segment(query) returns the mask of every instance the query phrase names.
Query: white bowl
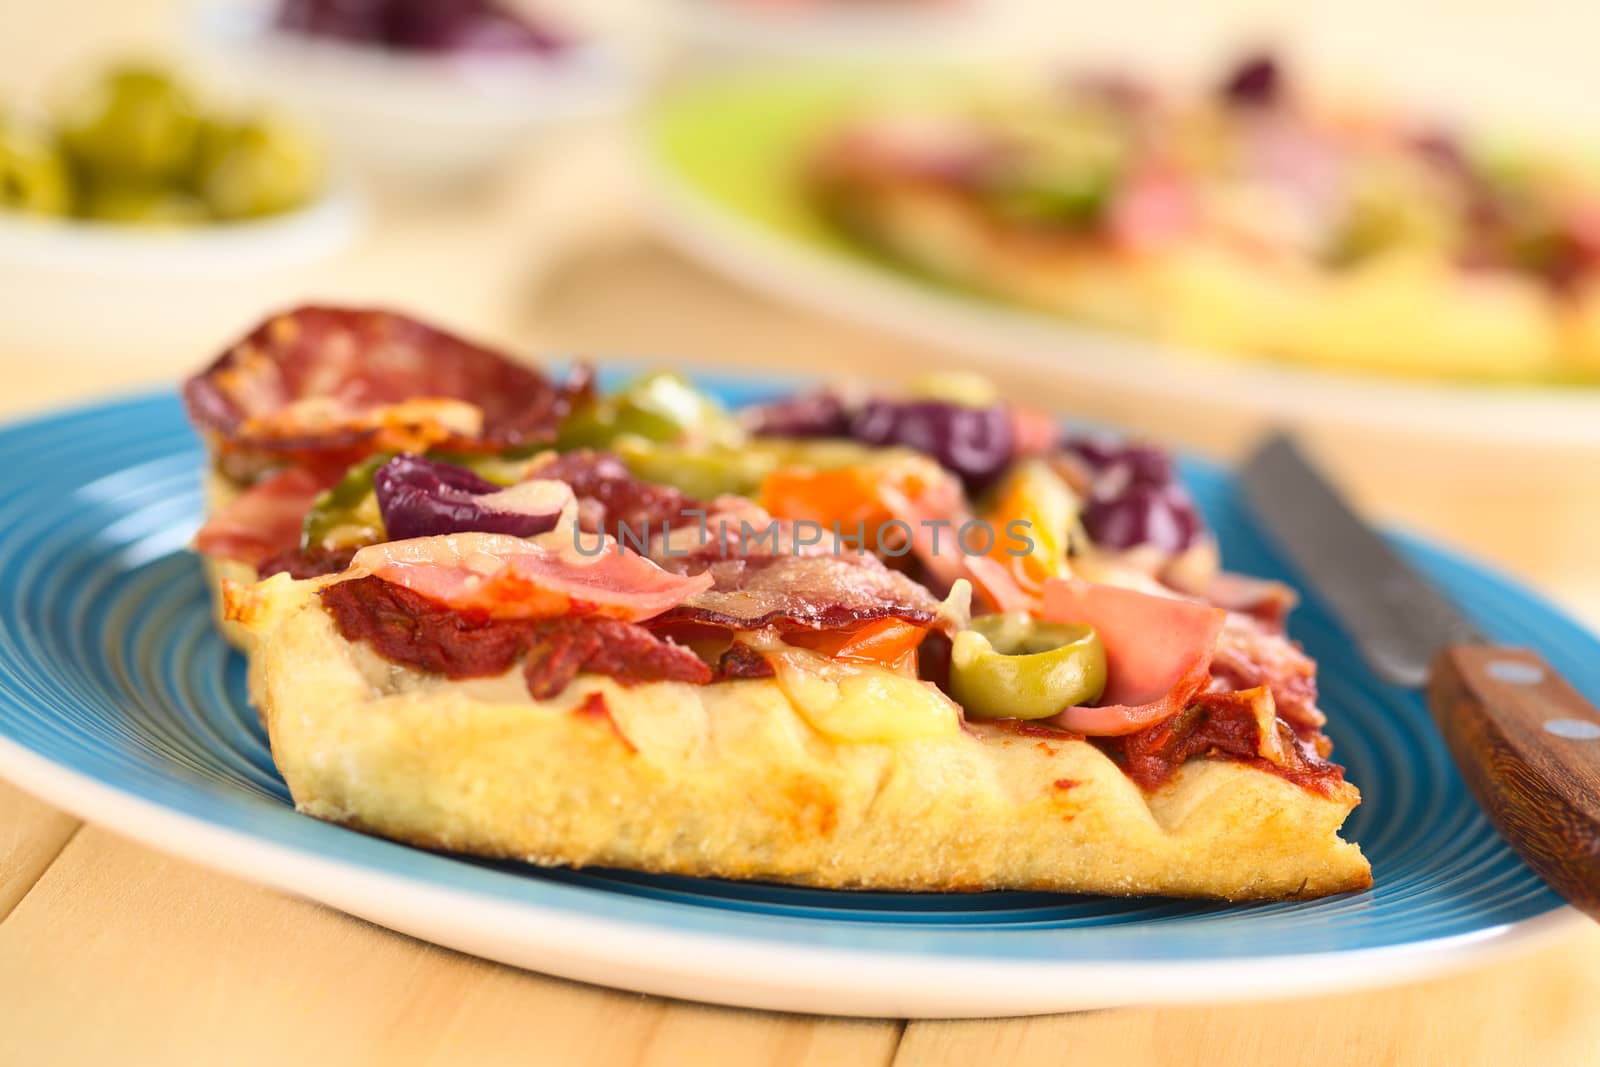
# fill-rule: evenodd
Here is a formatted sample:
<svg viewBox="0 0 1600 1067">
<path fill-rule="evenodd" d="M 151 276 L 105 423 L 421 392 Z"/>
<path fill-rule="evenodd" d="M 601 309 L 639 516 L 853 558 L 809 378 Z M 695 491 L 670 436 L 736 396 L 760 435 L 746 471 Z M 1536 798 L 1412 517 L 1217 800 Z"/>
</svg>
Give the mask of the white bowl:
<svg viewBox="0 0 1600 1067">
<path fill-rule="evenodd" d="M 11 356 L 80 358 L 99 361 L 160 360 L 180 353 L 188 364 L 198 359 L 195 353 L 236 331 L 263 310 L 299 298 L 308 268 L 337 254 L 357 237 L 365 213 L 362 199 L 347 183 L 334 182 L 319 200 L 300 210 L 256 221 L 202 224 L 167 229 L 77 220 L 55 220 L 0 213 L 0 293 L 4 294 L 0 341 Z"/>
<path fill-rule="evenodd" d="M 205 61 L 218 77 L 241 82 L 250 93 L 281 99 L 318 119 L 351 162 L 382 177 L 414 184 L 437 185 L 481 177 L 512 156 L 535 133 L 548 127 L 612 113 L 628 100 L 637 79 L 621 52 L 598 43 L 577 43 L 551 55 L 416 55 L 280 32 L 272 25 L 272 4 L 203 2 L 193 9 L 192 29 Z"/>
</svg>

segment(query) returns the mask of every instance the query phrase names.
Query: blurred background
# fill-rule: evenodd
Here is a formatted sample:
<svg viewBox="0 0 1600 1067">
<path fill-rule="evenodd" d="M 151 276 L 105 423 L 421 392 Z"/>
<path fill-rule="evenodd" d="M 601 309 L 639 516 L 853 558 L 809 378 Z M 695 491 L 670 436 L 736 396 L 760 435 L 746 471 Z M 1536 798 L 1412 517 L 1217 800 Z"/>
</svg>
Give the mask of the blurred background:
<svg viewBox="0 0 1600 1067">
<path fill-rule="evenodd" d="M 1131 0 L 1094 6 L 1034 0 L 551 0 L 505 3 L 336 0 L 255 3 L 160 0 L 0 0 L 0 362 L 8 416 L 107 393 L 171 386 L 271 310 L 305 300 L 393 306 L 528 355 L 575 353 L 826 376 L 897 377 L 942 366 L 981 369 L 1005 388 L 1078 418 L 1119 425 L 1226 460 L 1270 424 L 1295 424 L 1371 512 L 1483 556 L 1600 623 L 1600 390 L 1587 367 L 1539 363 L 1532 371 L 1459 374 L 1442 351 L 1425 374 L 1278 365 L 1224 352 L 1194 359 L 1147 337 L 1094 329 L 943 285 L 848 240 L 805 212 L 802 162 L 780 155 L 824 136 L 817 109 L 797 104 L 795 85 L 846 85 L 863 100 L 913 69 L 933 100 L 952 86 L 1011 82 L 1037 71 L 1127 71 L 1164 91 L 1200 97 L 1237 58 L 1270 46 L 1310 93 L 1354 102 L 1360 115 L 1424 115 L 1440 129 L 1506 129 L 1583 163 L 1600 140 L 1593 53 L 1600 12 L 1586 0 L 1347 0 L 1343 3 Z M 1556 237 L 1578 249 L 1580 283 L 1600 264 L 1600 230 L 1573 223 Z M 1556 185 L 1588 206 L 1585 181 L 1530 168 L 1534 192 Z"/>
</svg>

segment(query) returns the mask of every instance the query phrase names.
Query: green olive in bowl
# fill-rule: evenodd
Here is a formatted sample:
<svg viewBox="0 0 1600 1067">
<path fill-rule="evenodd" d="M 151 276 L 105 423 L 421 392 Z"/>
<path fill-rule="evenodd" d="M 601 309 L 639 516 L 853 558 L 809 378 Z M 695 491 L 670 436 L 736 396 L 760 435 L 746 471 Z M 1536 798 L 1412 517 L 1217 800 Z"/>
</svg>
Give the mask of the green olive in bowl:
<svg viewBox="0 0 1600 1067">
<path fill-rule="evenodd" d="M 151 66 L 131 65 L 115 68 L 70 98 L 62 112 L 58 128 L 61 147 L 73 166 L 86 176 L 101 180 L 152 185 L 180 180 L 193 163 L 202 121 L 190 92 L 167 72 Z"/>
</svg>

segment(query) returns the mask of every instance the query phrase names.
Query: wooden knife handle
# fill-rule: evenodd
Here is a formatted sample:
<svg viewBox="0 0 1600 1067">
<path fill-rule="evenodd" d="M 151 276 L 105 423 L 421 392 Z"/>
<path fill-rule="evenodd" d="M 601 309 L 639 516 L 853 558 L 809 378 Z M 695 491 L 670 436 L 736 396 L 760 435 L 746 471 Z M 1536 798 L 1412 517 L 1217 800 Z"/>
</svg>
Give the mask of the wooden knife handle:
<svg viewBox="0 0 1600 1067">
<path fill-rule="evenodd" d="M 1465 780 L 1506 842 L 1554 889 L 1592 918 L 1600 919 L 1600 713 L 1536 653 L 1525 649 L 1479 644 L 1446 647 L 1433 662 L 1427 694 L 1429 707 Z"/>
</svg>

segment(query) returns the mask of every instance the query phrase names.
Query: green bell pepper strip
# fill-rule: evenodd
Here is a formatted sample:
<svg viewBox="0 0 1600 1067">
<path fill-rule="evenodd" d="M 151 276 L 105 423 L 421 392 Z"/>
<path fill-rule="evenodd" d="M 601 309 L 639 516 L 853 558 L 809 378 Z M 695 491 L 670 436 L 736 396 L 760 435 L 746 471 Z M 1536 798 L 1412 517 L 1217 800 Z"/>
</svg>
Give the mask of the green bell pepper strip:
<svg viewBox="0 0 1600 1067">
<path fill-rule="evenodd" d="M 777 464 L 776 456 L 759 449 L 743 449 L 724 446 L 694 449 L 660 444 L 636 437 L 626 436 L 613 441 L 612 450 L 623 462 L 634 476 L 645 482 L 670 486 L 694 498 L 710 500 L 725 494 L 754 496 L 763 479 Z"/>
<path fill-rule="evenodd" d="M 1092 703 L 1100 698 L 1107 682 L 1104 646 L 1095 630 L 1085 625 L 1042 622 L 1024 613 L 981 615 L 954 638 L 951 656 L 950 685 L 951 694 L 972 719 L 1042 719 L 1069 707 Z"/>
<path fill-rule="evenodd" d="M 384 539 L 384 529 L 373 486 L 373 476 L 377 469 L 393 457 L 396 453 L 378 453 L 350 467 L 338 483 L 318 496 L 303 522 L 301 548 L 336 547 L 380 542 Z"/>
<path fill-rule="evenodd" d="M 535 460 L 548 450 L 548 446 L 535 446 L 531 451 L 525 447 L 498 453 L 466 453 L 443 450 L 431 450 L 424 454 L 426 458 L 466 468 L 488 481 L 500 486 L 509 487 L 528 479 L 535 469 Z"/>
<path fill-rule="evenodd" d="M 648 482 L 671 486 L 693 497 L 707 501 L 726 494 L 755 496 L 767 474 L 784 467 L 806 467 L 822 470 L 886 460 L 899 454 L 894 450 L 876 449 L 846 440 L 761 438 L 739 445 L 718 444 L 689 447 L 653 442 L 640 437 L 624 436 L 613 442 L 611 450 L 621 459 L 635 477 Z"/>
<path fill-rule="evenodd" d="M 678 375 L 669 372 L 655 372 L 640 378 L 612 394 L 596 398 L 570 412 L 560 426 L 556 447 L 563 451 L 578 448 L 609 448 L 622 436 L 638 437 L 648 441 L 673 442 L 685 440 L 714 441 L 729 439 L 737 434 L 737 425 L 715 400 Z"/>
</svg>

